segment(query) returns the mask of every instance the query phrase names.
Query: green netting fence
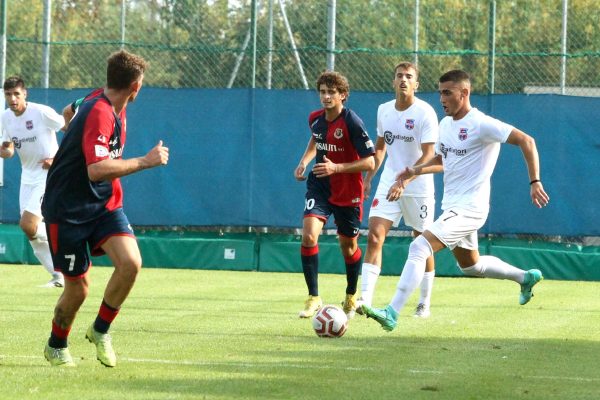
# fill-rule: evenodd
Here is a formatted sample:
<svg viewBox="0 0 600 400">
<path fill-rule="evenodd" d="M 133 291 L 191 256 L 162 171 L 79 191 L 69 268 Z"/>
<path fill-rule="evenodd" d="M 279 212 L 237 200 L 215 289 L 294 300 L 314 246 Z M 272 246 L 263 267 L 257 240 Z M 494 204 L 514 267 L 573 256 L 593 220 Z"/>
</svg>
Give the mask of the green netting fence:
<svg viewBox="0 0 600 400">
<path fill-rule="evenodd" d="M 463 68 L 473 74 L 476 93 L 554 93 L 597 97 L 600 91 L 600 6 L 596 0 L 522 0 L 502 1 L 480 0 L 115 0 L 78 1 L 74 0 L 1 0 L 5 7 L 6 31 L 5 74 L 21 74 L 31 86 L 58 88 L 91 87 L 103 85 L 105 58 L 112 52 L 122 47 L 145 56 L 152 64 L 145 83 L 155 87 L 190 88 L 254 87 L 279 89 L 312 88 L 317 75 L 329 67 L 348 75 L 353 91 L 391 91 L 392 69 L 400 59 L 417 62 L 421 71 L 421 91 L 437 91 L 437 77 L 450 68 Z"/>
</svg>

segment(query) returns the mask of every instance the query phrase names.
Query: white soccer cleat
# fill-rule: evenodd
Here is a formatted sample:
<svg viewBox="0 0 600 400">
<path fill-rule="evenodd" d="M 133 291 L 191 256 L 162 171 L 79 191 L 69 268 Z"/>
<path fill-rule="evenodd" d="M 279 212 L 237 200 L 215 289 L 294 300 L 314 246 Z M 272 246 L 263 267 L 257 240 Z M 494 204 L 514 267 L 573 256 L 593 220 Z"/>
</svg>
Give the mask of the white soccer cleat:
<svg viewBox="0 0 600 400">
<path fill-rule="evenodd" d="M 424 303 L 419 303 L 416 308 L 415 310 L 414 317 L 420 318 L 424 318 L 424 319 L 429 317 L 431 313 L 429 307 L 426 307 Z"/>
</svg>

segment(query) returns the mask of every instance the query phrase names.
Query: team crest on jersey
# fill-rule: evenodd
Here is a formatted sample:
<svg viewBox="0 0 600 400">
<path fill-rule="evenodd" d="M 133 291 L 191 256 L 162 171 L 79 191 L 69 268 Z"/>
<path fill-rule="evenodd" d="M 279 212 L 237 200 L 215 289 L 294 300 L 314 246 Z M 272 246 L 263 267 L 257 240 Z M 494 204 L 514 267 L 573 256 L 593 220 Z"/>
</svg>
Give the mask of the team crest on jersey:
<svg viewBox="0 0 600 400">
<path fill-rule="evenodd" d="M 343 136 L 343 132 L 341 128 L 337 128 L 334 132 L 334 137 L 337 139 L 341 139 Z"/>
<path fill-rule="evenodd" d="M 414 129 L 414 124 L 415 120 L 413 119 L 406 119 L 405 126 L 406 129 L 410 130 Z"/>
<path fill-rule="evenodd" d="M 27 122 L 26 120 L 26 129 L 31 130 L 34 128 L 33 123 L 33 121 L 32 120 L 28 120 Z"/>
<path fill-rule="evenodd" d="M 460 128 L 459 134 L 458 136 L 459 140 L 463 141 L 467 139 L 467 128 Z"/>
</svg>

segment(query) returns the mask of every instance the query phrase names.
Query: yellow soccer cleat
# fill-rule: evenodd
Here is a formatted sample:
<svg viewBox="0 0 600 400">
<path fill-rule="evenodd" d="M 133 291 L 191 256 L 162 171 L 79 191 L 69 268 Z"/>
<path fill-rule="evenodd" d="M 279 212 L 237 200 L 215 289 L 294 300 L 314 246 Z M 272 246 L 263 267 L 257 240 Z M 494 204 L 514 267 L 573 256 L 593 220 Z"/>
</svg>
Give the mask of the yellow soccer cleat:
<svg viewBox="0 0 600 400">
<path fill-rule="evenodd" d="M 322 300 L 319 296 L 309 296 L 305 303 L 305 308 L 299 312 L 299 318 L 309 318 L 313 316 L 323 305 Z"/>
<path fill-rule="evenodd" d="M 348 319 L 352 319 L 355 315 L 356 310 L 357 306 L 357 302 L 356 295 L 354 294 L 346 294 L 345 300 L 341 304 L 344 312 L 346 315 Z"/>
<path fill-rule="evenodd" d="M 104 366 L 109 367 L 116 367 L 116 356 L 112 346 L 111 337 L 108 333 L 104 334 L 95 331 L 92 324 L 87 331 L 86 336 L 88 341 L 96 345 L 97 354 L 97 358 Z"/>
<path fill-rule="evenodd" d="M 51 366 L 64 367 L 74 367 L 76 366 L 73 361 L 68 348 L 53 348 L 46 344 L 44 351 L 44 355 L 47 361 L 49 361 Z"/>
</svg>

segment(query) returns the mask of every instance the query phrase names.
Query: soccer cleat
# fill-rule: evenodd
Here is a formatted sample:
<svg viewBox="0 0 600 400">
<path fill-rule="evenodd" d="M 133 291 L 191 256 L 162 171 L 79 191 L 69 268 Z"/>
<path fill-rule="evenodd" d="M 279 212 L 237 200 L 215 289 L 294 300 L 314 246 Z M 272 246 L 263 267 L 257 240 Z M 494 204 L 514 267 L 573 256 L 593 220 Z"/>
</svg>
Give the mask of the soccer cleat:
<svg viewBox="0 0 600 400">
<path fill-rule="evenodd" d="M 49 361 L 51 366 L 66 367 L 74 367 L 76 366 L 73 361 L 68 348 L 53 348 L 46 344 L 44 351 L 44 355 L 47 361 Z"/>
<path fill-rule="evenodd" d="M 429 307 L 426 307 L 424 303 L 419 303 L 416 308 L 415 310 L 414 317 L 423 318 L 427 318 L 430 316 L 430 312 Z"/>
<path fill-rule="evenodd" d="M 46 288 L 60 288 L 64 287 L 64 278 L 60 275 L 55 275 L 50 281 L 45 284 L 39 286 L 39 287 Z"/>
<path fill-rule="evenodd" d="M 356 295 L 354 294 L 346 294 L 345 300 L 341 303 L 343 310 L 346 315 L 348 319 L 352 319 L 354 317 L 357 306 Z"/>
<path fill-rule="evenodd" d="M 397 325 L 397 321 L 398 313 L 389 305 L 384 309 L 371 308 L 363 303 L 362 308 L 363 313 L 369 318 L 372 318 L 380 324 L 385 331 L 391 331 L 395 329 Z"/>
<path fill-rule="evenodd" d="M 305 306 L 303 310 L 299 312 L 299 318 L 310 318 L 321 308 L 323 304 L 320 296 L 309 296 L 305 302 Z"/>
<path fill-rule="evenodd" d="M 521 285 L 521 290 L 519 300 L 519 305 L 524 305 L 528 303 L 533 296 L 532 290 L 534 285 L 543 280 L 543 276 L 540 270 L 536 269 L 532 269 L 525 272 L 524 282 Z"/>
<path fill-rule="evenodd" d="M 92 324 L 87 331 L 86 336 L 88 341 L 96 345 L 97 354 L 97 358 L 101 363 L 107 367 L 116 367 L 116 356 L 112 347 L 111 337 L 108 333 L 104 334 L 95 331 Z"/>
<path fill-rule="evenodd" d="M 360 315 L 364 315 L 362 308 L 363 303 L 364 304 L 367 304 L 361 296 L 356 301 L 356 310 L 355 308 L 356 313 Z"/>
</svg>

